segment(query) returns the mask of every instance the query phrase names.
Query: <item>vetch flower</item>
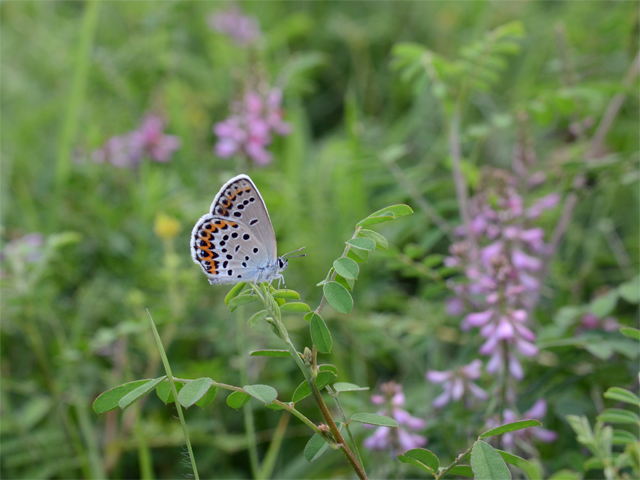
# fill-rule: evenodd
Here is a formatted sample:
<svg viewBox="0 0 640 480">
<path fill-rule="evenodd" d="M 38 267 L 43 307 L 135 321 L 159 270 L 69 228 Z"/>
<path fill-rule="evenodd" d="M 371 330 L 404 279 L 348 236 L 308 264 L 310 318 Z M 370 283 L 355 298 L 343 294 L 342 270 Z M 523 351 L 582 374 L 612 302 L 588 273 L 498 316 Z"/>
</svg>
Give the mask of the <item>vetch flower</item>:
<svg viewBox="0 0 640 480">
<path fill-rule="evenodd" d="M 174 151 L 180 147 L 180 140 L 177 136 L 164 134 L 164 127 L 162 119 L 155 115 L 149 114 L 144 117 L 139 127 L 131 132 L 110 138 L 103 147 L 92 152 L 92 159 L 97 163 L 103 163 L 108 162 L 119 168 L 136 168 L 146 156 L 154 161 L 165 163 L 170 161 Z"/>
<path fill-rule="evenodd" d="M 479 400 L 486 400 L 490 397 L 485 390 L 476 385 L 473 381 L 478 379 L 481 375 L 482 363 L 479 359 L 475 359 L 469 364 L 454 370 L 444 371 L 429 370 L 426 374 L 426 379 L 433 383 L 442 383 L 444 392 L 435 399 L 431 404 L 436 408 L 442 408 L 451 401 L 457 401 L 461 399 L 466 391 Z"/>
<path fill-rule="evenodd" d="M 363 445 L 367 448 L 373 450 L 390 450 L 391 456 L 426 445 L 427 441 L 426 437 L 406 430 L 420 430 L 424 428 L 426 423 L 423 419 L 411 416 L 403 407 L 405 403 L 405 397 L 401 385 L 394 382 L 389 382 L 381 385 L 382 395 L 372 395 L 371 402 L 375 405 L 385 405 L 385 407 L 376 413 L 395 418 L 399 425 L 396 430 L 389 427 L 377 427 L 374 433 L 363 441 Z"/>
<path fill-rule="evenodd" d="M 208 20 L 209 27 L 232 38 L 239 46 L 246 46 L 252 44 L 260 37 L 260 27 L 257 20 L 242 14 L 238 7 L 233 7 L 226 11 L 216 13 L 210 16 Z"/>
<path fill-rule="evenodd" d="M 541 427 L 533 427 L 503 434 L 501 439 L 504 447 L 508 449 L 512 449 L 520 442 L 530 443 L 533 438 L 544 443 L 553 443 L 559 435 L 555 432 Z M 512 423 L 521 420 L 533 419 L 542 420 L 546 416 L 547 410 L 547 404 L 545 399 L 538 399 L 530 409 L 523 413 L 521 418 L 511 410 L 508 409 L 503 411 L 503 423 Z"/>
<path fill-rule="evenodd" d="M 248 91 L 241 101 L 232 103 L 231 110 L 232 114 L 225 120 L 214 124 L 213 131 L 219 137 L 215 147 L 215 153 L 222 158 L 228 158 L 236 154 L 241 153 L 249 157 L 258 165 L 266 165 L 272 162 L 272 154 L 265 149 L 272 143 L 272 133 L 283 136 L 291 133 L 290 125 L 283 120 L 283 111 L 281 107 L 282 93 L 279 89 L 273 88 L 264 96 L 256 91 Z"/>
</svg>

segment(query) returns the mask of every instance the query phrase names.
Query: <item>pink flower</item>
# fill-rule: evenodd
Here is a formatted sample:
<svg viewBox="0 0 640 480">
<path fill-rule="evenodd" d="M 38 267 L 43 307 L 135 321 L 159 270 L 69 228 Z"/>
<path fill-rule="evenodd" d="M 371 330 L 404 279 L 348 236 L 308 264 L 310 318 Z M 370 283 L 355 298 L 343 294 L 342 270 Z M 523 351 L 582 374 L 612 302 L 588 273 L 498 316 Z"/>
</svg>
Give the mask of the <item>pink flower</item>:
<svg viewBox="0 0 640 480">
<path fill-rule="evenodd" d="M 529 443 L 534 438 L 545 443 L 553 443 L 559 435 L 555 432 L 541 427 L 533 427 L 508 433 L 502 435 L 502 443 L 505 448 L 513 449 L 518 441 Z M 546 416 L 547 408 L 546 400 L 542 399 L 538 399 L 531 408 L 522 415 L 521 420 L 532 419 L 542 420 Z M 512 411 L 507 409 L 503 413 L 504 423 L 512 423 L 521 419 Z"/>
<path fill-rule="evenodd" d="M 252 44 L 260 37 L 260 29 L 258 21 L 251 17 L 243 15 L 236 6 L 228 10 L 211 15 L 208 20 L 209 27 L 232 38 L 239 46 L 246 46 Z"/>
<path fill-rule="evenodd" d="M 372 395 L 371 402 L 376 405 L 386 404 L 386 407 L 377 412 L 378 414 L 393 417 L 400 426 L 396 429 L 385 427 L 377 427 L 373 434 L 364 440 L 363 445 L 367 448 L 373 450 L 389 450 L 393 456 L 398 452 L 403 453 L 411 449 L 426 445 L 427 441 L 426 437 L 407 431 L 407 428 L 411 430 L 419 430 L 424 429 L 426 423 L 423 419 L 411 416 L 403 407 L 405 403 L 405 398 L 401 385 L 394 382 L 383 383 L 380 388 L 384 395 Z"/>
<path fill-rule="evenodd" d="M 490 397 L 487 392 L 478 386 L 472 380 L 480 379 L 481 373 L 482 363 L 478 358 L 467 365 L 457 369 L 448 371 L 439 371 L 431 370 L 426 373 L 426 379 L 433 383 L 443 383 L 444 392 L 433 401 L 432 405 L 436 408 L 442 408 L 452 400 L 457 401 L 461 399 L 466 391 L 470 392 L 473 396 L 480 400 L 486 400 Z"/>
<path fill-rule="evenodd" d="M 110 138 L 103 147 L 92 152 L 92 158 L 97 163 L 103 163 L 108 162 L 119 168 L 136 168 L 146 156 L 154 161 L 165 163 L 169 162 L 174 151 L 180 147 L 180 139 L 176 136 L 163 134 L 164 125 L 161 118 L 155 115 L 149 114 L 144 117 L 140 126 L 135 130 L 126 134 Z"/>
<path fill-rule="evenodd" d="M 241 102 L 234 102 L 231 107 L 232 115 L 225 120 L 215 124 L 213 130 L 218 138 L 214 151 L 220 158 L 229 158 L 236 154 L 241 153 L 246 155 L 259 165 L 266 165 L 272 162 L 273 156 L 266 148 L 272 143 L 272 132 L 279 135 L 287 135 L 290 131 L 289 124 L 283 121 L 283 111 L 280 105 L 282 100 L 282 92 L 278 89 L 271 89 L 265 97 L 255 91 L 248 91 Z"/>
<path fill-rule="evenodd" d="M 552 193 L 537 200 L 532 206 L 527 209 L 526 216 L 531 219 L 539 217 L 543 211 L 553 208 L 559 204 L 560 200 L 560 195 L 557 193 Z"/>
</svg>

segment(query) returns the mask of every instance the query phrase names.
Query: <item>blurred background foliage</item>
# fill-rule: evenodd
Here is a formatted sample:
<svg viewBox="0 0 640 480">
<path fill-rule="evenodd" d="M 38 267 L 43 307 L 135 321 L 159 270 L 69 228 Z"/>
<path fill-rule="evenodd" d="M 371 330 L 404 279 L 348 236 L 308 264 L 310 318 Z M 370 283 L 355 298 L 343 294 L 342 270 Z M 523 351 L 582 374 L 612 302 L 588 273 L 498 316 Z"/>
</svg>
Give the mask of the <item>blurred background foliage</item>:
<svg viewBox="0 0 640 480">
<path fill-rule="evenodd" d="M 547 475 L 564 467 L 582 471 L 583 453 L 564 417 L 568 414 L 594 416 L 602 407 L 602 392 L 614 384 L 637 390 L 637 349 L 602 351 L 601 343 L 617 344 L 613 333 L 597 333 L 589 343 L 571 342 L 581 309 L 594 298 L 635 277 L 638 266 L 638 82 L 626 90 L 620 88 L 639 46 L 637 2 L 243 2 L 240 7 L 259 21 L 263 35 L 256 49 L 243 49 L 207 26 L 207 17 L 229 5 L 215 2 L 2 2 L 1 12 L 2 298 L 2 477 L 7 478 L 176 478 L 187 474 L 182 433 L 174 411 L 153 396 L 127 410 L 96 416 L 90 407 L 97 394 L 119 383 L 163 374 L 143 309 L 151 309 L 176 375 L 184 378 L 207 376 L 226 383 L 269 383 L 288 399 L 301 379 L 287 359 L 246 359 L 249 349 L 281 347 L 264 323 L 252 330 L 244 323 L 253 310 L 231 315 L 223 303 L 226 287 L 211 287 L 189 257 L 188 235 L 224 181 L 240 172 L 251 174 L 267 203 L 282 253 L 306 245 L 307 258 L 291 260 L 286 282 L 314 307 L 321 296 L 320 282 L 352 233 L 356 222 L 378 208 L 399 202 L 413 206 L 415 215 L 379 227 L 392 246 L 362 267 L 352 315 L 326 314 L 335 342 L 329 361 L 338 367 L 341 380 L 373 387 L 392 379 L 404 385 L 409 410 L 426 419 L 430 450 L 451 459 L 483 426 L 482 414 L 458 404 L 437 412 L 429 405 L 440 389 L 424 380 L 425 371 L 469 362 L 481 341 L 458 330 L 459 318 L 445 314 L 448 275 L 432 255 L 446 255 L 453 236 L 425 214 L 423 198 L 452 227 L 460 225 L 444 113 L 428 82 L 404 74 L 394 47 L 404 41 L 422 45 L 445 59 L 456 59 L 498 26 L 519 20 L 520 51 L 505 57 L 487 84 L 472 87 L 461 125 L 465 177 L 474 189 L 485 167 L 510 168 L 521 112 L 527 112 L 526 129 L 548 179 L 544 189 L 566 195 L 578 173 L 586 179 L 535 312 L 535 328 L 544 346 L 520 386 L 519 404 L 523 412 L 542 396 L 550 404 L 545 426 L 561 434 L 555 443 L 540 446 L 539 457 Z M 262 168 L 214 156 L 212 124 L 225 118 L 247 70 L 258 58 L 262 76 L 283 87 L 286 116 L 292 134 L 273 140 L 274 163 Z M 187 417 L 201 477 L 250 478 L 243 413 L 230 410 L 220 397 L 204 410 L 190 408 Z M 169 163 L 142 162 L 136 170 L 95 163 L 90 154 L 112 136 L 133 130 L 148 111 L 160 115 L 182 144 Z M 343 457 L 333 452 L 310 466 L 301 455 L 310 431 L 291 419 L 273 478 L 324 478 L 350 475 Z M 600 162 L 583 162 L 587 144 L 613 95 L 629 94 L 605 140 Z M 419 475 L 388 456 L 364 453 L 369 474 L 376 478 Z M 262 455 L 282 414 L 254 406 L 258 450 Z M 637 306 L 622 297 L 607 311 L 623 324 L 638 325 Z M 296 345 L 310 344 L 305 322 L 292 316 L 287 324 Z M 350 410 L 375 411 L 366 394 L 352 394 L 343 400 Z M 560 211 L 543 215 L 539 225 L 551 233 Z M 299 407 L 317 421 L 317 413 L 310 403 Z M 35 232 L 43 236 L 30 243 L 22 239 Z"/>
</svg>

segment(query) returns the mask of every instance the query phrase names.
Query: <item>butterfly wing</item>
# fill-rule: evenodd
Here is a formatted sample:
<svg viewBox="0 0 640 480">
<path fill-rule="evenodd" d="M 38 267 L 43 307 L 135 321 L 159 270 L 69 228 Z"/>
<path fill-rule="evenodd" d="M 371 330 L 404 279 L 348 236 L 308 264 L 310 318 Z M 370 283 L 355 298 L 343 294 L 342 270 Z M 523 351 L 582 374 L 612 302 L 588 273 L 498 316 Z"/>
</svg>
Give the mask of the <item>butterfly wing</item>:
<svg viewBox="0 0 640 480">
<path fill-rule="evenodd" d="M 262 271 L 277 260 L 277 246 L 274 231 L 264 202 L 256 187 L 247 175 L 240 175 L 233 178 L 224 185 L 214 199 L 209 213 L 200 218 L 193 229 L 191 239 L 191 251 L 194 262 L 198 263 L 209 278 L 210 283 L 236 283 L 242 281 L 255 282 Z"/>
</svg>

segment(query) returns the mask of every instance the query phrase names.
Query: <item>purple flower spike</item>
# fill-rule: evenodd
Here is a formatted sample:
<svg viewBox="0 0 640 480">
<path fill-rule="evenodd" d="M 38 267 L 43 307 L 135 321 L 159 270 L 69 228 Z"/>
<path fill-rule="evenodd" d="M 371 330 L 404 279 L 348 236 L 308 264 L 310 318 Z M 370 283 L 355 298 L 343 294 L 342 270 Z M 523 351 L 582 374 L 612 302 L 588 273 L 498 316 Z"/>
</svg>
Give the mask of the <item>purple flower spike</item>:
<svg viewBox="0 0 640 480">
<path fill-rule="evenodd" d="M 160 117 L 150 114 L 145 116 L 140 126 L 135 130 L 127 134 L 113 137 L 108 140 L 103 147 L 92 152 L 92 159 L 97 163 L 103 163 L 108 162 L 119 168 L 136 168 L 146 156 L 154 161 L 165 163 L 169 162 L 173 154 L 180 146 L 180 140 L 177 136 L 164 134 L 164 125 Z"/>
<path fill-rule="evenodd" d="M 402 390 L 402 386 L 392 381 L 381 385 L 382 395 L 372 395 L 371 402 L 376 405 L 386 404 L 385 408 L 376 413 L 389 416 L 395 419 L 400 426 L 395 430 L 388 427 L 378 427 L 373 434 L 364 440 L 363 445 L 370 450 L 390 450 L 391 456 L 426 445 L 427 441 L 426 437 L 406 430 L 420 430 L 425 428 L 426 423 L 424 419 L 412 416 L 402 408 L 405 403 L 405 396 Z"/>
<path fill-rule="evenodd" d="M 209 27 L 232 38 L 239 46 L 246 46 L 255 43 L 260 36 L 260 27 L 258 21 L 254 18 L 243 15 L 236 6 L 226 11 L 217 13 L 210 16 L 208 20 Z"/>
<path fill-rule="evenodd" d="M 501 436 L 503 446 L 509 449 L 513 449 L 518 442 L 530 443 L 531 439 L 536 439 L 545 443 L 553 443 L 559 435 L 555 432 L 541 427 L 534 427 L 513 432 L 506 433 Z M 512 411 L 508 409 L 503 412 L 503 423 L 511 423 L 520 420 L 534 419 L 541 420 L 546 416 L 547 408 L 546 400 L 542 399 L 538 399 L 530 409 L 522 414 L 521 419 Z M 494 419 L 488 424 L 498 426 L 498 422 Z"/>
<path fill-rule="evenodd" d="M 426 379 L 433 383 L 443 383 L 444 392 L 435 399 L 432 404 L 436 408 L 442 408 L 451 401 L 457 401 L 461 399 L 466 391 L 479 400 L 486 400 L 490 397 L 487 392 L 475 384 L 472 380 L 477 380 L 481 375 L 482 363 L 479 359 L 475 359 L 469 364 L 455 370 L 447 371 L 439 371 L 431 370 L 426 373 Z"/>
<path fill-rule="evenodd" d="M 238 153 L 246 155 L 259 165 L 266 165 L 272 162 L 273 158 L 271 153 L 266 148 L 272 143 L 272 132 L 278 135 L 286 135 L 291 132 L 289 124 L 283 121 L 283 111 L 281 107 L 282 95 L 280 89 L 272 89 L 265 97 L 255 91 L 248 91 L 241 102 L 234 102 L 231 107 L 232 115 L 225 120 L 214 125 L 213 130 L 218 138 L 214 151 L 220 158 L 229 158 Z"/>
</svg>

